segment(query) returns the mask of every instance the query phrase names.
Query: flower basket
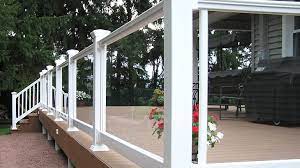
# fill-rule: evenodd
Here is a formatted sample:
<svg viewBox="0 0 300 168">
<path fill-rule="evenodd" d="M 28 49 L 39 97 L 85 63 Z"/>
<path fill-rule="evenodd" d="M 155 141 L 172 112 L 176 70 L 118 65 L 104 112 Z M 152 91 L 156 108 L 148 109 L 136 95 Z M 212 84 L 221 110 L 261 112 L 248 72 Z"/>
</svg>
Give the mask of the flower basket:
<svg viewBox="0 0 300 168">
<path fill-rule="evenodd" d="M 87 106 L 87 102 L 91 99 L 91 96 L 83 91 L 78 91 L 76 92 L 77 106 L 81 107 L 79 106 Z"/>
<path fill-rule="evenodd" d="M 149 114 L 149 118 L 153 123 L 152 125 L 153 131 L 152 135 L 156 134 L 160 139 L 164 130 L 164 108 L 159 105 L 163 105 L 163 102 L 160 101 L 163 100 L 163 91 L 156 89 L 153 96 L 151 100 L 151 102 L 156 102 L 156 104 L 152 104 L 152 105 L 156 105 L 156 107 L 154 107 L 150 110 Z M 199 125 L 200 125 L 199 120 L 199 104 L 194 104 L 192 110 L 193 108 L 192 117 L 193 115 L 192 130 L 192 161 L 197 163 L 198 147 Z M 217 122 L 216 122 L 218 118 L 213 115 L 208 115 L 207 140 L 208 144 L 207 144 L 210 148 L 214 148 L 215 144 L 220 142 L 223 137 L 223 133 L 217 131 Z M 160 100 L 157 99 L 159 98 Z"/>
<path fill-rule="evenodd" d="M 85 101 L 79 100 L 77 102 L 77 106 L 82 107 L 87 105 Z"/>
</svg>

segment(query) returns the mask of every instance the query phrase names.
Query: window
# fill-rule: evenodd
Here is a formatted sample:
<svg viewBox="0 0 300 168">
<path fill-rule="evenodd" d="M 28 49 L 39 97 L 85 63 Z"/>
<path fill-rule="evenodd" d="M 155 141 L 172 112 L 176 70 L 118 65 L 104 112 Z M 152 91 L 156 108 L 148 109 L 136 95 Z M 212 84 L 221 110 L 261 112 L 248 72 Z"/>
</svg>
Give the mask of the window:
<svg viewBox="0 0 300 168">
<path fill-rule="evenodd" d="M 298 56 L 299 58 L 300 54 L 300 17 L 298 16 L 299 17 L 295 17 L 294 22 L 293 40 L 293 54 L 294 56 Z"/>
</svg>

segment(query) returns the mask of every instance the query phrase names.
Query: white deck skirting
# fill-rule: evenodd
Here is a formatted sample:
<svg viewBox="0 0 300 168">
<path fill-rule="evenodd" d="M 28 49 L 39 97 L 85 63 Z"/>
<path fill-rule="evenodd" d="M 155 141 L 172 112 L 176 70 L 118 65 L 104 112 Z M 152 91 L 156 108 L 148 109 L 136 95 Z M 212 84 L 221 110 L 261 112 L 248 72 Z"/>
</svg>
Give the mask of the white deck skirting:
<svg viewBox="0 0 300 168">
<path fill-rule="evenodd" d="M 293 159 L 289 160 L 277 160 L 263 161 L 259 161 L 241 162 L 224 163 L 206 164 L 208 165 L 204 168 L 299 168 L 300 166 L 300 159 Z"/>
</svg>

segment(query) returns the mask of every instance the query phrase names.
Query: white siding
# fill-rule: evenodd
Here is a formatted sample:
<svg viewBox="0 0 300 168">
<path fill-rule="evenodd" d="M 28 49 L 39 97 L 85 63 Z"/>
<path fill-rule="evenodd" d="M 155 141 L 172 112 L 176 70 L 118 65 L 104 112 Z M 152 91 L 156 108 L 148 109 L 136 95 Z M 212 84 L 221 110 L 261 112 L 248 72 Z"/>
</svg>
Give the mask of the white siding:
<svg viewBox="0 0 300 168">
<path fill-rule="evenodd" d="M 269 57 L 272 59 L 276 58 L 280 58 L 282 55 L 282 16 L 276 15 L 268 15 L 268 22 L 267 26 L 268 32 L 268 43 Z"/>
<path fill-rule="evenodd" d="M 282 16 L 276 15 L 255 15 L 253 20 L 254 24 L 253 28 L 254 38 L 253 42 L 254 42 L 253 46 L 255 62 L 257 63 L 258 59 L 266 59 L 270 58 L 271 59 L 280 58 L 282 54 Z"/>
</svg>

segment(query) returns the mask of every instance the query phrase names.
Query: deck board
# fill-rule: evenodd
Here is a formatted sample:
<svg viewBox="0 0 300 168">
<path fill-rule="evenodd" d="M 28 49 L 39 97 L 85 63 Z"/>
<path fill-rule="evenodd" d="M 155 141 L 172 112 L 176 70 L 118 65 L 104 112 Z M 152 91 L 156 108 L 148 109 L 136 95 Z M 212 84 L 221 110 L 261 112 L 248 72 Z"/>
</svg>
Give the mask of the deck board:
<svg viewBox="0 0 300 168">
<path fill-rule="evenodd" d="M 225 135 L 221 143 L 216 145 L 216 147 L 208 150 L 208 163 L 214 163 L 234 162 L 249 161 L 275 160 L 284 159 L 300 159 L 300 127 L 278 127 L 271 125 L 254 123 L 242 120 L 236 120 L 231 119 L 227 120 L 223 120 L 219 121 L 219 128 Z M 161 156 L 163 155 L 163 139 L 158 139 L 150 134 L 152 133 L 151 125 L 148 120 L 146 115 L 149 107 L 109 107 L 107 107 L 107 128 L 109 132 L 132 143 Z M 88 113 L 92 110 L 91 107 L 78 107 L 78 117 L 87 122 L 92 122 L 87 118 L 90 118 Z"/>
</svg>

